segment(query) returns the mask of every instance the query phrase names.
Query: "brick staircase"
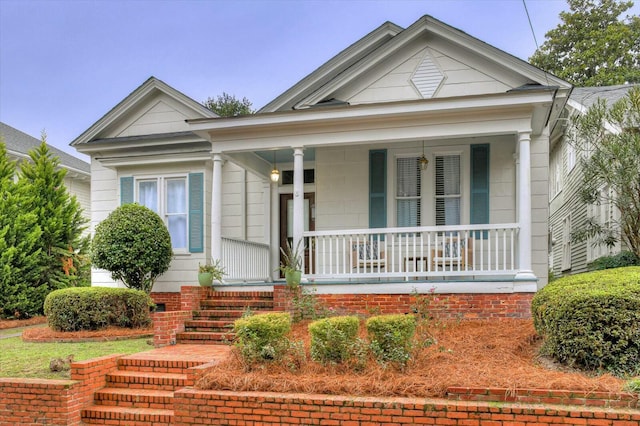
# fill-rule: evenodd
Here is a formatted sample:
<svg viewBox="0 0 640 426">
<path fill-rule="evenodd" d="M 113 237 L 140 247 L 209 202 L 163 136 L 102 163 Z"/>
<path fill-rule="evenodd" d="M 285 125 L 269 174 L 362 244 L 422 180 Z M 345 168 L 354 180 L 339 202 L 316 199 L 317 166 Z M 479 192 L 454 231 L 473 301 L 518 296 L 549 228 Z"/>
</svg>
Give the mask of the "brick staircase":
<svg viewBox="0 0 640 426">
<path fill-rule="evenodd" d="M 106 387 L 95 392 L 93 404 L 82 410 L 82 420 L 84 424 L 137 425 L 170 425 L 173 421 L 173 396 L 176 389 L 191 385 L 186 370 L 191 367 L 202 365 L 206 361 L 197 361 L 161 359 L 146 359 L 125 357 L 118 360 L 118 369 L 106 375 Z"/>
<path fill-rule="evenodd" d="M 229 347 L 221 344 L 233 340 L 233 323 L 249 309 L 255 313 L 273 311 L 273 292 L 211 292 L 206 299 L 201 300 L 199 310 L 193 312 L 193 320 L 185 321 L 185 332 L 177 333 L 177 341 L 181 346 L 167 347 L 164 355 L 142 353 L 118 359 L 118 369 L 107 373 L 105 387 L 95 392 L 93 403 L 82 410 L 82 424 L 135 425 L 173 425 L 173 399 L 175 390 L 194 384 L 193 375 L 186 374 L 189 368 L 211 362 L 215 357 L 228 351 Z M 214 344 L 221 345 L 218 349 L 203 344 L 210 345 Z"/>
<path fill-rule="evenodd" d="M 255 313 L 272 311 L 274 305 L 272 292 L 211 292 L 208 298 L 201 300 L 199 310 L 193 312 L 193 319 L 185 322 L 185 331 L 176 335 L 177 343 L 198 344 L 219 344 L 232 341 L 234 337 L 232 330 L 234 321 L 242 316 L 248 309 Z"/>
</svg>

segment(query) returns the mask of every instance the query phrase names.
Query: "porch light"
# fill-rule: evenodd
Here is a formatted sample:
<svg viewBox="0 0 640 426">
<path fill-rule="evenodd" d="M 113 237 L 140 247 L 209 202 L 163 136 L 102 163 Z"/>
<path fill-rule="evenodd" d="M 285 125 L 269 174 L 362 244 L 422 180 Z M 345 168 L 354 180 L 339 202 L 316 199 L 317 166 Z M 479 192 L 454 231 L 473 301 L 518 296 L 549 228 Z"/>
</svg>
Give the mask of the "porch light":
<svg viewBox="0 0 640 426">
<path fill-rule="evenodd" d="M 276 153 L 274 150 L 274 167 L 270 174 L 270 178 L 273 183 L 277 183 L 279 181 L 280 175 L 280 174 L 277 168 L 276 157 Z"/>
<path fill-rule="evenodd" d="M 429 162 L 425 155 L 424 150 L 424 141 L 422 141 L 422 155 L 419 159 L 420 167 L 422 171 L 426 170 Z"/>
</svg>

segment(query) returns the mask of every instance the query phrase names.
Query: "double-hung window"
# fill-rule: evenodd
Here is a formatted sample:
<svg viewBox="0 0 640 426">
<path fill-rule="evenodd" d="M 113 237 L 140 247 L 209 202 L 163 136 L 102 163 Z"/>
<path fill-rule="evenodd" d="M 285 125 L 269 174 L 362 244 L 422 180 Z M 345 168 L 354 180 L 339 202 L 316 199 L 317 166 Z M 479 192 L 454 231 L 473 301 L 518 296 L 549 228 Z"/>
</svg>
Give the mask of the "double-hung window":
<svg viewBox="0 0 640 426">
<path fill-rule="evenodd" d="M 187 250 L 188 238 L 187 181 L 186 176 L 178 176 L 176 177 L 163 177 L 148 179 L 141 179 L 137 180 L 137 184 L 136 201 L 152 210 L 162 217 L 170 233 L 173 249 L 178 250 Z"/>
<path fill-rule="evenodd" d="M 460 155 L 442 155 L 435 157 L 435 196 L 436 226 L 457 225 L 461 224 L 461 180 L 460 171 L 461 159 Z"/>
<path fill-rule="evenodd" d="M 421 225 L 421 174 L 419 157 L 398 157 L 396 160 L 397 181 L 396 192 L 396 219 L 398 227 L 416 227 Z"/>
</svg>

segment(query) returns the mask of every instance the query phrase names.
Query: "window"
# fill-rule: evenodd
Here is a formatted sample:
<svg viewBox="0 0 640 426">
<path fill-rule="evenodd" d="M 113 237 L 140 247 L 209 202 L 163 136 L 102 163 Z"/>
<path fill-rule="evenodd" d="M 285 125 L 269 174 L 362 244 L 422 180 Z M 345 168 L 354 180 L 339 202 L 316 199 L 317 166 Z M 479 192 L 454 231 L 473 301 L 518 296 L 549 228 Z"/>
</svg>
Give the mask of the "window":
<svg viewBox="0 0 640 426">
<path fill-rule="evenodd" d="M 461 187 L 460 164 L 460 155 L 435 156 L 435 197 L 436 219 L 436 226 L 453 225 L 459 225 L 461 222 Z"/>
<path fill-rule="evenodd" d="M 562 234 L 562 261 L 561 268 L 563 271 L 566 270 L 571 269 L 571 216 L 569 215 L 564 218 L 563 223 Z"/>
<path fill-rule="evenodd" d="M 418 157 L 401 157 L 396 159 L 396 171 L 397 175 L 396 184 L 396 219 L 398 227 L 415 227 L 421 225 L 421 173 L 419 159 Z"/>
<path fill-rule="evenodd" d="M 609 228 L 615 221 L 615 209 L 612 200 L 613 196 L 613 192 L 609 187 L 605 186 L 600 189 L 599 200 L 599 204 L 591 204 L 587 206 L 587 215 L 593 222 L 603 226 L 605 228 Z M 618 247 L 610 247 L 603 243 L 597 244 L 599 238 L 595 237 L 591 237 L 587 239 L 587 261 L 592 261 L 600 257 L 612 254 Z"/>
<path fill-rule="evenodd" d="M 563 182 L 562 167 L 561 156 L 562 150 L 560 149 L 556 149 L 551 152 L 549 179 L 550 177 L 549 191 L 550 199 L 552 199 L 562 190 Z"/>
<path fill-rule="evenodd" d="M 165 177 L 150 179 L 143 179 L 137 180 L 137 186 L 136 201 L 152 210 L 162 217 L 170 233 L 173 248 L 179 250 L 187 250 L 187 180 L 185 176 L 180 177 Z"/>
<path fill-rule="evenodd" d="M 568 174 L 574 167 L 576 163 L 576 154 L 575 147 L 570 143 L 565 144 L 566 150 L 566 158 L 567 168 L 566 173 Z"/>
</svg>

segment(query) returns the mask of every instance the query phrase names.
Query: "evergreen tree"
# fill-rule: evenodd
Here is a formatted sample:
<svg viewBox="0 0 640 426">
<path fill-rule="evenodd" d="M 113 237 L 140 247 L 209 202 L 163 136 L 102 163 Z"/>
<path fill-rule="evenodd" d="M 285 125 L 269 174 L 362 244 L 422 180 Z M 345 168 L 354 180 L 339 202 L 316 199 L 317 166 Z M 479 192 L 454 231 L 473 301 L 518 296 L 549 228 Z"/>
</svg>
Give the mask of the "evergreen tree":
<svg viewBox="0 0 640 426">
<path fill-rule="evenodd" d="M 623 13 L 633 6 L 633 1 L 607 0 L 568 0 L 570 11 L 559 13 L 562 23 L 545 34 L 545 41 L 529 60 L 534 65 L 578 86 L 601 86 L 640 82 L 640 17 L 636 15 L 620 18 Z"/>
<path fill-rule="evenodd" d="M 14 182 L 15 168 L 15 163 L 9 160 L 4 143 L 0 139 L 0 318 L 28 317 L 42 312 L 42 302 L 48 292 L 46 284 L 39 282 L 39 277 L 42 270 L 39 242 L 42 233 L 40 227 L 37 223 L 37 217 L 34 213 L 22 210 L 22 202 Z"/>
<path fill-rule="evenodd" d="M 252 104 L 245 96 L 241 100 L 223 91 L 223 95 L 218 95 L 215 99 L 210 97 L 202 103 L 204 106 L 217 114 L 221 117 L 232 117 L 252 114 L 255 112 L 251 109 Z"/>
<path fill-rule="evenodd" d="M 59 167 L 59 159 L 50 154 L 44 134 L 40 147 L 29 152 L 30 161 L 23 161 L 19 175 L 18 190 L 24 211 L 33 212 L 42 231 L 39 244 L 43 267 L 37 281 L 33 283 L 36 287 L 45 283 L 50 291 L 79 284 L 78 268 L 82 257 L 86 254 L 89 238 L 82 235 L 87 220 L 82 216 L 82 210 L 76 198 L 68 193 L 64 180 L 67 171 Z"/>
</svg>

